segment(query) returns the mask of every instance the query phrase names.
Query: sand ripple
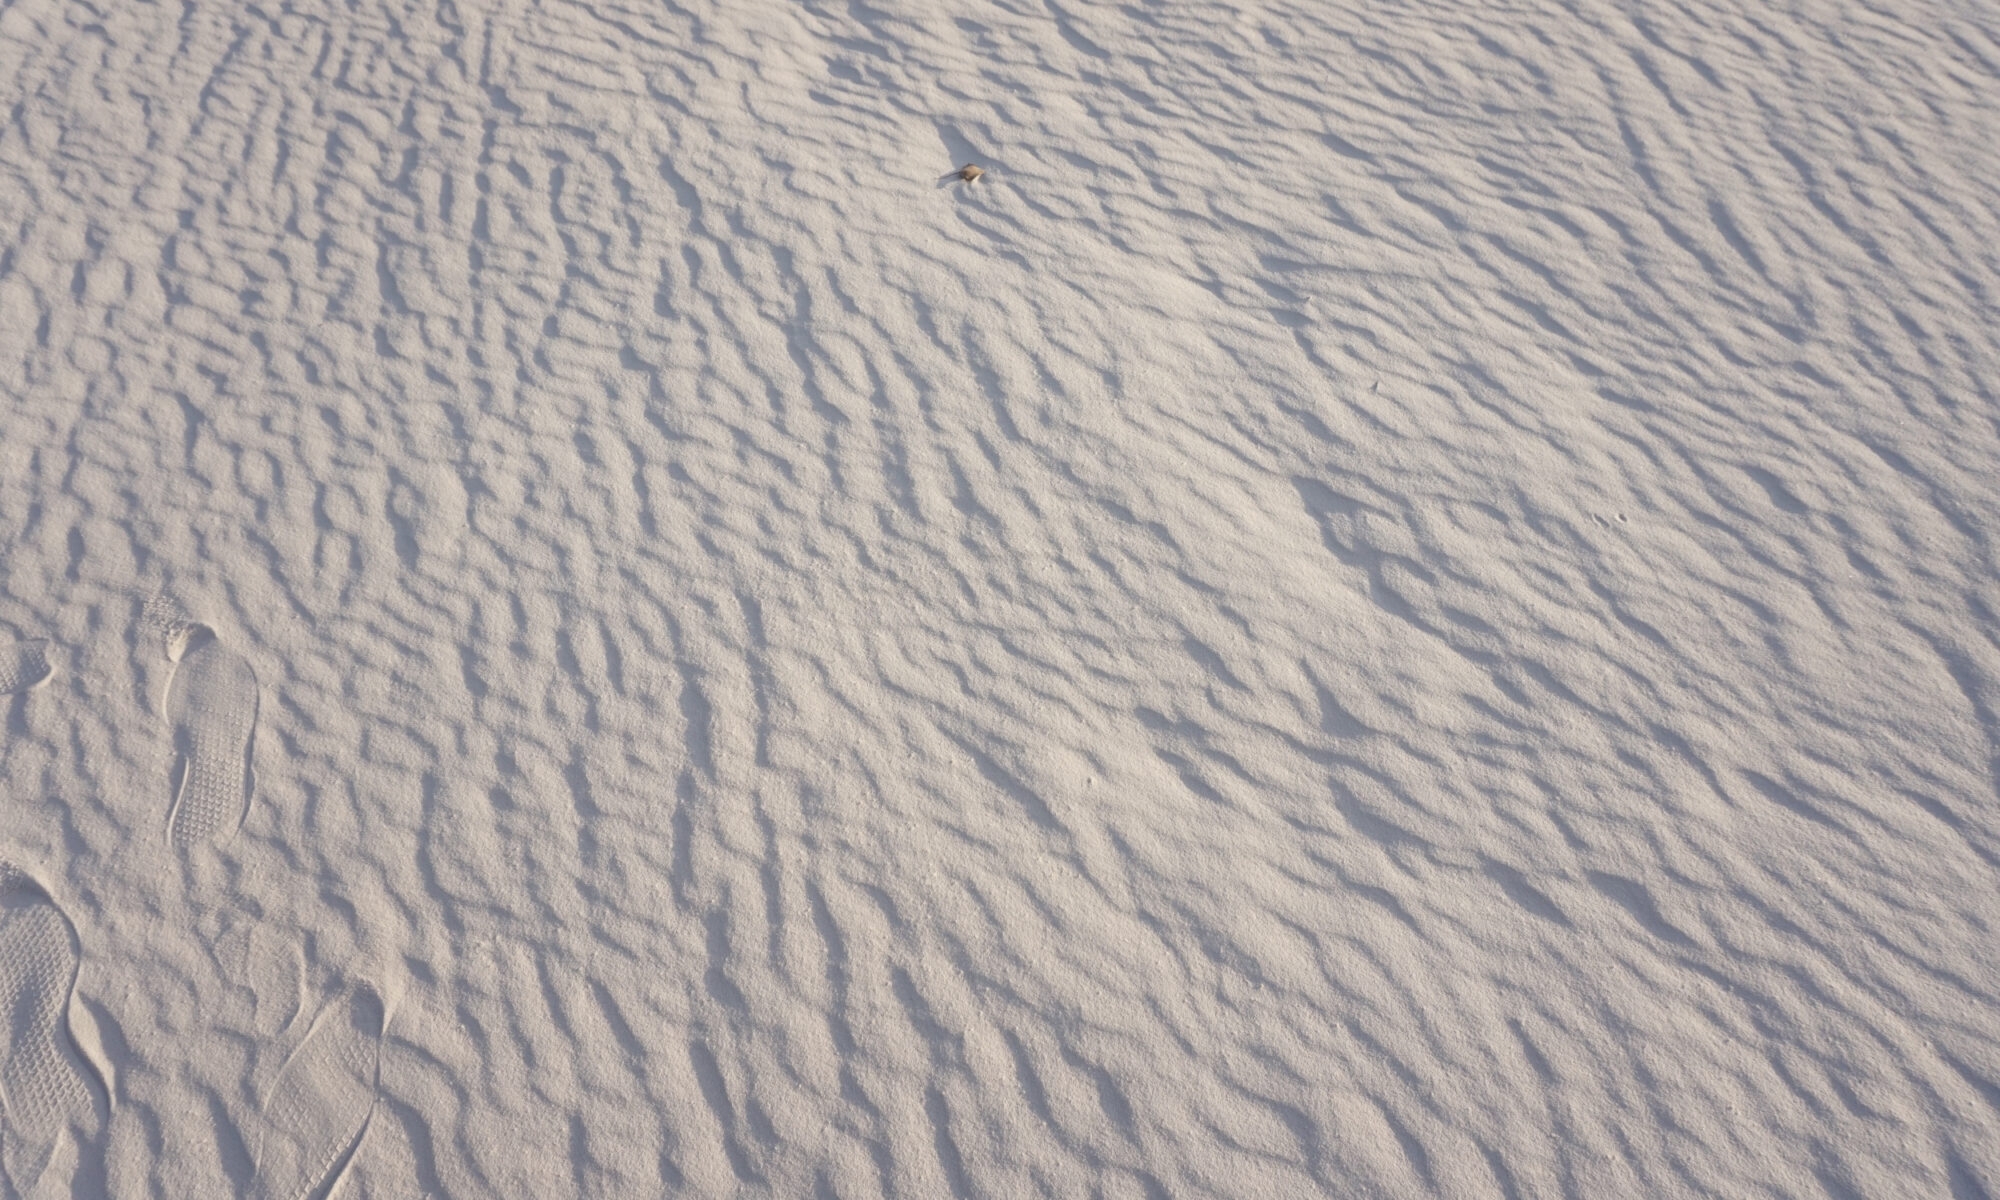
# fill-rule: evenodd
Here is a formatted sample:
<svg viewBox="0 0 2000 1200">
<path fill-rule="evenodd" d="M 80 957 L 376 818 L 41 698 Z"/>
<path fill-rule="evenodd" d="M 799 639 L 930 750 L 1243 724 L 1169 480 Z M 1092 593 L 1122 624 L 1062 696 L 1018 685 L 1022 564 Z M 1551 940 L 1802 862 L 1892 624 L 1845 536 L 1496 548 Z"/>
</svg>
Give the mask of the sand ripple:
<svg viewBox="0 0 2000 1200">
<path fill-rule="evenodd" d="M 1035 0 L 178 4 L 0 0 L 0 646 L 2 683 L 0 705 L 0 855 L 33 869 L 81 949 L 71 1024 L 111 1081 L 109 1118 L 74 1137 L 112 1194 L 440 1196 L 2000 1196 L 2000 585 L 2000 204 L 2000 20 L 1979 5 L 1124 3 Z M 31 1146 L 77 1103 L 67 1082 L 49 1112 L 9 1117 L 0 1144 Z M 34 1019 L 15 1042 L 42 1045 L 57 977 L 33 967 Z"/>
</svg>

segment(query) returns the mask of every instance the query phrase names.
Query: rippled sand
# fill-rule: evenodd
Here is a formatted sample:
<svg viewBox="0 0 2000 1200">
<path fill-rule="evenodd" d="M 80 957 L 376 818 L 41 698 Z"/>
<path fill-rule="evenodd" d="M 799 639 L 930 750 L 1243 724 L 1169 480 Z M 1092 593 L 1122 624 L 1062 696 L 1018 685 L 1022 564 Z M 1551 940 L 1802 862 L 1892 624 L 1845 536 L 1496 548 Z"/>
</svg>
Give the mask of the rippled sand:
<svg viewBox="0 0 2000 1200">
<path fill-rule="evenodd" d="M 1403 4 L 1332 0 L 738 0 L 734 3 L 0 0 L 0 934 L 0 1167 L 24 1197 L 724 1197 L 2000 1197 L 2000 14 L 1983 4 Z"/>
</svg>

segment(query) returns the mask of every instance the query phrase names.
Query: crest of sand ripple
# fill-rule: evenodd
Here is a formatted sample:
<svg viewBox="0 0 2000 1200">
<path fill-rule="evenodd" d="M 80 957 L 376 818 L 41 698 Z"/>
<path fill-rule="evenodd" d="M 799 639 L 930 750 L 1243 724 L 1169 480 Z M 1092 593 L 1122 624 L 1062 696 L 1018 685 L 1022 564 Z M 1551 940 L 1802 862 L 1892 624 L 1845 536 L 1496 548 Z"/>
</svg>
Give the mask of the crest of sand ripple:
<svg viewBox="0 0 2000 1200">
<path fill-rule="evenodd" d="M 365 1195 L 1135 1195 L 1983 1195 L 2000 1190 L 1996 900 L 1996 164 L 2000 29 L 1979 7 L 986 3 L 114 5 L 14 0 L 0 19 L 0 622 L 63 645 L 64 676 L 13 705 L 0 765 L 11 852 L 63 876 L 121 1093 L 106 1152 L 119 1194 L 242 1192 L 252 1153 L 230 1130 L 278 1051 L 225 1014 L 256 1011 L 201 942 L 215 909 L 250 913 L 294 946 L 313 987 L 366 976 L 398 1000 L 353 1187 Z M 219 860 L 180 871 L 160 834 L 162 657 L 134 631 L 146 590 L 168 582 L 258 680 L 257 805 Z"/>
</svg>

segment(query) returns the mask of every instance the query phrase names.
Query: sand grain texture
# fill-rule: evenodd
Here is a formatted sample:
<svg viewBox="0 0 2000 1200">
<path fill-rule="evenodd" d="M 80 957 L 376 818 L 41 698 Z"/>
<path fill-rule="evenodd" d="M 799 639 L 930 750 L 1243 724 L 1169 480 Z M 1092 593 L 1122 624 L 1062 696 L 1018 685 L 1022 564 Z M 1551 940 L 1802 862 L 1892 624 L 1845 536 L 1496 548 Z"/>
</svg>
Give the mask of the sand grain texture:
<svg viewBox="0 0 2000 1200">
<path fill-rule="evenodd" d="M 75 1137 L 75 1195 L 484 1197 L 2000 1197 L 2000 338 L 2000 18 L 1989 5 L 1033 1 L 0 3 L 0 645 L 43 645 L 54 673 L 0 659 L 0 854 L 41 879 L 6 986 L 32 999 L 19 1053 L 102 1060 L 103 1127 Z M 52 1128 L 89 1124 L 67 1065 L 47 1106 L 4 1110 L 7 1170 L 34 1175 Z"/>
</svg>

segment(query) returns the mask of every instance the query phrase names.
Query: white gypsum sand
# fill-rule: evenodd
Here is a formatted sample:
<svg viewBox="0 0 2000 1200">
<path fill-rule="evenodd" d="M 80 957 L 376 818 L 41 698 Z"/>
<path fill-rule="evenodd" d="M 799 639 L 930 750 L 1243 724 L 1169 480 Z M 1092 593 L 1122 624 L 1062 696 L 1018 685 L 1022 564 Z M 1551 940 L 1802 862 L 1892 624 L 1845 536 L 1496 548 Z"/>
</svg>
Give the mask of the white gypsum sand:
<svg viewBox="0 0 2000 1200">
<path fill-rule="evenodd" d="M 1403 5 L 1342 0 L 686 0 L 467 4 L 0 1 L 0 853 L 19 885 L 0 995 L 28 998 L 8 1036 L 0 1162 L 32 1196 L 647 1197 L 2000 1197 L 2000 305 L 2000 11 L 1977 3 Z"/>
</svg>

